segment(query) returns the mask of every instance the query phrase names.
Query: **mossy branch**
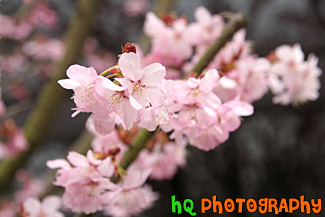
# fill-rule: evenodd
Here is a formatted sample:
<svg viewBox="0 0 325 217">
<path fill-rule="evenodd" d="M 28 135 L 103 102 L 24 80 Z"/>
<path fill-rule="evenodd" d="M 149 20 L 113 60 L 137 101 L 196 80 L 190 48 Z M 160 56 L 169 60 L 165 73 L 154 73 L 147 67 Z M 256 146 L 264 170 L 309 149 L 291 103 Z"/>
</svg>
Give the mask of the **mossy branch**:
<svg viewBox="0 0 325 217">
<path fill-rule="evenodd" d="M 90 32 L 92 22 L 97 12 L 98 5 L 101 0 L 80 0 L 77 5 L 76 12 L 70 24 L 66 37 L 66 45 L 67 49 L 63 58 L 57 65 L 53 75 L 50 80 L 46 83 L 41 91 L 36 104 L 32 112 L 25 123 L 24 129 L 27 140 L 30 144 L 30 148 L 13 158 L 1 162 L 0 167 L 0 190 L 6 189 L 13 179 L 15 172 L 24 165 L 37 147 L 44 142 L 50 130 L 60 105 L 66 93 L 56 82 L 60 79 L 65 78 L 65 71 L 70 65 L 77 62 L 81 55 L 84 43 Z"/>
</svg>

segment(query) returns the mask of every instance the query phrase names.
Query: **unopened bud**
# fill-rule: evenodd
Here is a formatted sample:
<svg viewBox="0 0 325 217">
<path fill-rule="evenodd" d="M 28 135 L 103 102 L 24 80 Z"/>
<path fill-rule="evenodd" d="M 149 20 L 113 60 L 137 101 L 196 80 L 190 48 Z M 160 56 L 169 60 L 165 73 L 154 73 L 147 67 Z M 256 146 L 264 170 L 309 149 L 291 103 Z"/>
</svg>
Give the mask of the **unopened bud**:
<svg viewBox="0 0 325 217">
<path fill-rule="evenodd" d="M 131 52 L 136 53 L 136 46 L 132 43 L 126 43 L 124 47 L 121 45 L 122 51 L 122 53 L 129 53 Z"/>
</svg>

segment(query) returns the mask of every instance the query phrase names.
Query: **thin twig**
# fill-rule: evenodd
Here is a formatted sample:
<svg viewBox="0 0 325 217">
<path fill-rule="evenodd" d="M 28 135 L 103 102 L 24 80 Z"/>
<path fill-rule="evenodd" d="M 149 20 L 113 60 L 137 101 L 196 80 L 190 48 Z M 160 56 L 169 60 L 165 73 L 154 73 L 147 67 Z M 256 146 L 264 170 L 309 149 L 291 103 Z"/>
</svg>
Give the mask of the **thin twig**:
<svg viewBox="0 0 325 217">
<path fill-rule="evenodd" d="M 1 122 L 9 118 L 11 118 L 19 114 L 32 108 L 32 105 L 30 100 L 24 100 L 8 107 L 7 110 L 7 111 L 4 115 L 0 117 L 0 122 Z"/>
</svg>

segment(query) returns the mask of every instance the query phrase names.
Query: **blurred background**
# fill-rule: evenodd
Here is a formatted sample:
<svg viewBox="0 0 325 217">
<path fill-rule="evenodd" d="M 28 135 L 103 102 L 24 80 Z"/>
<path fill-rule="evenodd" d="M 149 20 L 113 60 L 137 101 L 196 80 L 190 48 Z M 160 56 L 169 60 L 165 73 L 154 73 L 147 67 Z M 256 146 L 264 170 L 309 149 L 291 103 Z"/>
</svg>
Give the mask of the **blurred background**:
<svg viewBox="0 0 325 217">
<path fill-rule="evenodd" d="M 170 181 L 150 181 L 154 189 L 160 194 L 160 198 L 151 209 L 139 215 L 141 216 L 171 216 L 170 196 L 175 194 L 178 200 L 189 198 L 194 200 L 194 211 L 199 211 L 200 198 L 215 195 L 222 200 L 226 198 L 257 198 L 268 197 L 281 198 L 298 197 L 305 194 L 306 198 L 322 198 L 325 192 L 325 103 L 324 76 L 321 76 L 322 84 L 319 100 L 298 107 L 274 105 L 269 94 L 255 104 L 255 113 L 251 117 L 245 118 L 239 130 L 231 134 L 230 139 L 212 151 L 206 152 L 190 147 L 187 165 Z M 204 5 L 212 14 L 227 11 L 244 13 L 248 19 L 247 38 L 253 42 L 254 52 L 262 56 L 266 56 L 279 45 L 300 43 L 306 56 L 310 53 L 315 53 L 319 58 L 319 66 L 324 72 L 325 66 L 325 0 L 245 0 L 174 0 L 171 9 L 179 15 L 186 15 L 190 21 L 194 21 L 193 14 L 196 7 Z M 18 44 L 15 40 L 2 38 L 0 42 L 1 62 L 1 86 L 2 98 L 9 110 L 14 108 L 13 117 L 19 125 L 23 125 L 33 107 L 43 83 L 48 79 L 65 49 L 61 43 L 53 41 L 52 45 L 47 47 L 35 46 L 24 43 Z M 143 5 L 138 10 L 128 11 L 124 5 L 133 1 L 115 0 L 103 0 L 96 17 L 82 55 L 76 63 L 92 66 L 99 71 L 115 64 L 117 54 L 121 53 L 121 44 L 143 41 L 142 28 L 146 11 L 155 8 L 156 3 L 152 0 Z M 84 114 L 72 119 L 70 110 L 74 105 L 67 90 L 64 102 L 59 107 L 59 111 L 46 142 L 40 147 L 26 165 L 27 171 L 39 178 L 46 170 L 46 161 L 60 157 L 84 129 L 84 123 L 88 116 Z M 40 36 L 35 37 L 33 41 L 41 43 L 47 37 L 62 39 L 68 28 L 68 24 L 74 13 L 77 0 L 49 0 L 48 4 L 56 14 L 56 20 L 48 19 L 47 28 L 39 28 Z M 17 13 L 23 3 L 19 0 L 0 0 L 1 14 L 10 15 Z M 224 216 L 256 216 L 260 214 L 234 214 Z M 46 51 L 47 57 L 36 57 L 40 51 Z M 19 57 L 17 50 L 24 52 L 27 57 Z M 209 212 L 201 216 L 215 216 Z M 39 68 L 35 69 L 35 64 L 40 63 Z M 4 26 L 0 26 L 1 31 L 5 30 Z M 305 214 L 293 214 L 298 217 Z"/>
</svg>

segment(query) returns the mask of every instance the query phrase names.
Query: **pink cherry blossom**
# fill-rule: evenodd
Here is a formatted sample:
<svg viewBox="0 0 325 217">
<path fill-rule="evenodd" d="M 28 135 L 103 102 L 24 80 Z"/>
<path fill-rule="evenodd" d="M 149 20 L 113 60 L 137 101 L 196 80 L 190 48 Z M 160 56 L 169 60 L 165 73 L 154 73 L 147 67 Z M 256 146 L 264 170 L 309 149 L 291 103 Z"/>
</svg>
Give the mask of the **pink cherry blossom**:
<svg viewBox="0 0 325 217">
<path fill-rule="evenodd" d="M 27 213 L 29 217 L 62 217 L 64 216 L 61 212 L 57 211 L 60 209 L 61 205 L 61 200 L 59 197 L 55 196 L 48 196 L 41 202 L 36 198 L 32 197 L 27 199 L 23 202 L 23 208 L 25 212 L 26 213 Z"/>
<path fill-rule="evenodd" d="M 134 53 L 125 53 L 120 56 L 119 62 L 119 66 L 124 77 L 124 78 L 118 80 L 123 86 L 128 88 L 129 95 L 131 106 L 138 110 L 146 106 L 150 103 L 154 107 L 159 107 L 164 100 L 165 96 L 163 92 L 159 87 L 160 82 L 162 81 L 166 74 L 165 67 L 158 63 L 154 63 L 142 69 L 141 70 L 140 58 Z"/>
<path fill-rule="evenodd" d="M 121 184 L 120 182 L 120 187 L 115 191 L 109 193 L 111 201 L 110 205 L 105 208 L 105 214 L 110 215 L 116 217 L 124 217 L 133 216 L 138 214 L 142 211 L 151 207 L 154 201 L 158 199 L 157 193 L 152 192 L 152 190 L 148 185 L 142 186 L 150 174 L 152 170 L 148 170 L 140 171 L 138 167 L 132 166 L 134 167 L 129 168 L 126 177 L 125 175 Z"/>
<path fill-rule="evenodd" d="M 188 33 L 186 34 L 190 36 L 189 39 L 193 44 L 200 46 L 205 46 L 210 44 L 219 37 L 222 31 L 225 24 L 224 23 L 223 18 L 218 15 L 211 15 L 211 14 L 206 8 L 201 6 L 202 7 L 198 7 L 195 11 L 195 16 L 196 22 L 189 25 Z"/>
<path fill-rule="evenodd" d="M 48 167 L 53 169 L 60 168 L 58 171 L 59 175 L 54 183 L 54 184 L 65 188 L 65 191 L 63 195 L 63 204 L 74 212 L 82 212 L 88 214 L 102 210 L 108 203 L 106 193 L 110 190 L 115 189 L 115 185 L 108 179 L 113 175 L 115 168 L 110 157 L 107 157 L 101 160 L 97 158 L 93 152 L 89 150 L 86 157 L 75 152 L 70 152 L 67 158 L 68 158 L 69 162 L 62 159 L 59 159 L 47 162 Z"/>
<path fill-rule="evenodd" d="M 319 95 L 318 90 L 319 92 L 320 84 L 319 77 L 321 74 L 321 70 L 317 66 L 318 62 L 318 58 L 311 54 L 306 61 L 303 60 L 304 56 L 300 46 L 296 44 L 292 47 L 285 45 L 280 47 L 276 49 L 275 54 L 278 59 L 272 66 L 270 72 L 269 79 L 268 83 L 271 90 L 274 95 L 273 102 L 275 103 L 279 103 L 283 105 L 294 104 L 298 104 L 303 103 L 310 100 L 316 100 Z"/>
<path fill-rule="evenodd" d="M 142 168 L 147 169 L 152 169 L 152 174 L 151 172 L 150 178 L 159 180 L 170 179 L 176 174 L 178 167 L 183 167 L 186 163 L 186 152 L 185 145 L 179 145 L 173 142 L 171 142 L 164 144 L 160 144 L 156 143 L 153 151 L 143 150 L 140 154 L 137 161 L 133 164 L 138 165 Z"/>
</svg>

